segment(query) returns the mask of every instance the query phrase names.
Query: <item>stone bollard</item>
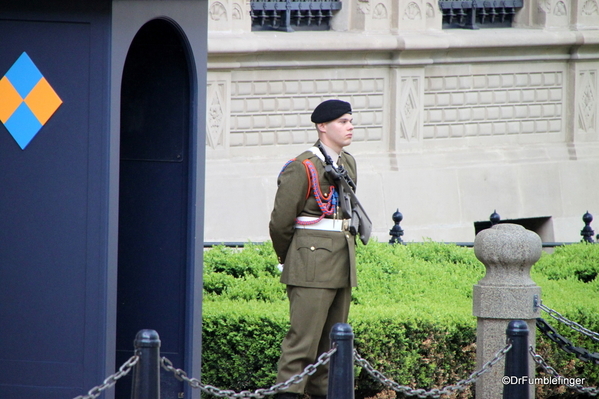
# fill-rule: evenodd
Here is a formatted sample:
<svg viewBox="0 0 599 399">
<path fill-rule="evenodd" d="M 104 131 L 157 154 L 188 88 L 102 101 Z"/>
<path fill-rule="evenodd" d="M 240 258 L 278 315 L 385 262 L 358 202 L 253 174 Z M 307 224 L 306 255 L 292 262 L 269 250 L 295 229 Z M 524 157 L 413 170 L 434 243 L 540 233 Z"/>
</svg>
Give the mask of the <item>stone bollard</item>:
<svg viewBox="0 0 599 399">
<path fill-rule="evenodd" d="M 505 331 L 510 321 L 516 319 L 523 320 L 527 323 L 530 333 L 528 339 L 529 345 L 535 346 L 536 318 L 540 316 L 537 304 L 540 300 L 541 290 L 530 277 L 530 268 L 540 258 L 542 250 L 542 242 L 539 236 L 535 233 L 515 224 L 498 224 L 477 234 L 474 244 L 475 256 L 486 266 L 486 274 L 473 288 L 473 313 L 477 318 L 477 371 L 486 362 L 493 359 L 494 355 L 506 345 Z M 476 382 L 476 399 L 501 399 L 503 394 L 504 361 L 502 360 Z M 529 362 L 529 379 L 534 378 L 534 362 Z M 530 398 L 534 398 L 534 385 L 530 384 Z"/>
</svg>

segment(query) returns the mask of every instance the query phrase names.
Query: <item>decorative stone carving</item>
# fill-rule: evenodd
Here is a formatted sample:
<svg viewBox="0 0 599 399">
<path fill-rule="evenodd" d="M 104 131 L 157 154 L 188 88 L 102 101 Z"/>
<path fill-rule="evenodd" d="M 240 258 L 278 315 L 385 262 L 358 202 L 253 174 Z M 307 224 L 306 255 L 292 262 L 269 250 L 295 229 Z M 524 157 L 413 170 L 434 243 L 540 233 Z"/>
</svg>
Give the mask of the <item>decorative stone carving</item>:
<svg viewBox="0 0 599 399">
<path fill-rule="evenodd" d="M 597 73 L 594 69 L 593 71 L 581 71 L 579 75 L 580 82 L 579 87 L 581 88 L 578 100 L 578 121 L 580 130 L 587 132 L 591 132 L 596 130 L 597 111 Z"/>
<path fill-rule="evenodd" d="M 568 14 L 566 5 L 565 4 L 563 1 L 558 1 L 554 9 L 554 15 L 559 16 L 565 16 Z"/>
<path fill-rule="evenodd" d="M 386 19 L 388 18 L 388 14 L 387 9 L 384 4 L 380 3 L 374 8 L 373 17 L 373 19 Z"/>
<path fill-rule="evenodd" d="M 406 77 L 401 79 L 401 93 L 399 106 L 400 116 L 401 138 L 408 141 L 419 139 L 418 128 L 418 123 L 420 112 L 420 107 L 418 99 L 419 87 L 419 77 Z"/>
<path fill-rule="evenodd" d="M 538 4 L 538 8 L 539 12 L 548 13 L 550 13 L 551 9 L 551 1 L 549 0 L 539 0 Z"/>
<path fill-rule="evenodd" d="M 422 14 L 420 8 L 418 4 L 414 2 L 410 2 L 406 8 L 404 12 L 403 20 L 407 20 L 405 19 L 412 20 L 418 20 L 422 19 Z"/>
<path fill-rule="evenodd" d="M 232 19 L 235 20 L 240 20 L 244 19 L 243 17 L 244 13 L 243 13 L 241 5 L 237 3 L 235 3 L 233 4 L 232 15 Z"/>
<path fill-rule="evenodd" d="M 584 4 L 581 11 L 583 15 L 588 15 L 586 16 L 595 15 L 599 15 L 599 6 L 596 0 L 587 0 Z"/>
<path fill-rule="evenodd" d="M 224 104 L 226 104 L 225 99 L 226 87 L 224 82 L 213 82 L 209 84 L 208 90 L 209 96 L 207 115 L 207 145 L 213 149 L 224 146 L 224 138 L 226 122 Z"/>
<path fill-rule="evenodd" d="M 211 19 L 215 21 L 219 21 L 222 19 L 226 21 L 227 19 L 227 12 L 225 7 L 221 2 L 217 1 L 210 6 L 209 14 Z"/>
<path fill-rule="evenodd" d="M 251 32 L 252 22 L 250 15 L 251 4 L 249 0 L 209 0 L 208 7 L 208 28 L 209 32 Z"/>
<path fill-rule="evenodd" d="M 426 17 L 427 19 L 431 19 L 435 17 L 435 10 L 432 4 L 427 2 L 426 5 Z"/>
<path fill-rule="evenodd" d="M 358 4 L 358 11 L 363 14 L 370 14 L 370 5 L 371 4 L 362 2 Z"/>
</svg>

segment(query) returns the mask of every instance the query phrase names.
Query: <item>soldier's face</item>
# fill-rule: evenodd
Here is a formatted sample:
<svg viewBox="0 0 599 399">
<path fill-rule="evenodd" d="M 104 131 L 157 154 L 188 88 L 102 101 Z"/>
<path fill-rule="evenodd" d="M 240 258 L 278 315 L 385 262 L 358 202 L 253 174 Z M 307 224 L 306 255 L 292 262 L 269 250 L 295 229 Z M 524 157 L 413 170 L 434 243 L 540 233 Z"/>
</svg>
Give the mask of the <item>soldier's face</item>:
<svg viewBox="0 0 599 399">
<path fill-rule="evenodd" d="M 320 140 L 326 145 L 339 153 L 343 148 L 351 143 L 353 135 L 353 118 L 351 114 L 344 114 L 343 116 L 330 122 L 318 124 L 318 128 L 320 133 Z"/>
</svg>

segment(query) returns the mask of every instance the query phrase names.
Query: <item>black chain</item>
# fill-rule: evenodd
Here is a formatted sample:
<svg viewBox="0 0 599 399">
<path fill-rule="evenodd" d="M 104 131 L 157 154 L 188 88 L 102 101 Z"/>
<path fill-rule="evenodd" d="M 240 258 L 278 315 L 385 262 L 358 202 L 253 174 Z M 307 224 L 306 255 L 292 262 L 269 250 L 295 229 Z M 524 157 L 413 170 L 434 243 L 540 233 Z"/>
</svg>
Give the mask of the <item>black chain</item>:
<svg viewBox="0 0 599 399">
<path fill-rule="evenodd" d="M 481 369 L 472 373 L 467 379 L 458 381 L 455 385 L 450 385 L 440 389 L 435 388 L 428 391 L 424 389 L 417 389 L 407 386 L 403 386 L 388 378 L 379 371 L 374 369 L 372 365 L 360 356 L 356 349 L 354 349 L 354 355 L 355 363 L 361 366 L 376 380 L 386 386 L 399 393 L 410 396 L 417 396 L 420 398 L 428 398 L 426 397 L 439 398 L 445 395 L 451 395 L 466 389 L 480 378 L 484 374 L 490 370 L 494 365 L 503 359 L 508 351 L 513 347 L 511 343 L 496 353 L 494 358 L 484 364 Z"/>
<path fill-rule="evenodd" d="M 562 315 L 558 312 L 548 307 L 541 303 L 540 302 L 539 307 L 546 312 L 552 317 L 558 321 L 568 326 L 572 329 L 589 337 L 599 342 L 599 334 L 573 321 L 568 319 Z"/>
<path fill-rule="evenodd" d="M 529 351 L 535 362 L 543 369 L 545 373 L 557 379 L 557 384 L 564 385 L 583 394 L 587 394 L 591 396 L 597 396 L 599 393 L 599 389 L 595 387 L 585 387 L 578 381 L 584 382 L 584 378 L 570 378 L 564 377 L 557 373 L 557 371 L 546 362 L 540 355 L 535 352 L 533 347 L 529 346 Z"/>
<path fill-rule="evenodd" d="M 252 392 L 247 390 L 238 393 L 232 390 L 223 390 L 213 386 L 202 384 L 199 379 L 190 377 L 187 374 L 184 370 L 175 368 L 170 360 L 165 357 L 161 357 L 161 365 L 167 371 L 173 373 L 174 377 L 180 381 L 187 382 L 189 386 L 195 389 L 199 389 L 207 394 L 219 397 L 248 399 L 251 398 L 259 399 L 287 390 L 291 385 L 300 383 L 306 376 L 314 374 L 319 366 L 329 363 L 331 356 L 338 350 L 335 345 L 327 352 L 320 355 L 315 364 L 311 364 L 305 367 L 302 373 L 293 376 L 288 380 L 284 382 L 278 383 L 267 389 L 258 389 Z"/>
<path fill-rule="evenodd" d="M 574 354 L 579 359 L 585 362 L 589 362 L 590 361 L 596 364 L 599 364 L 599 353 L 593 353 L 584 348 L 575 346 L 566 338 L 561 335 L 542 318 L 536 318 L 536 324 L 537 328 L 549 339 L 558 345 L 560 349 L 561 349 L 568 353 Z"/>
</svg>

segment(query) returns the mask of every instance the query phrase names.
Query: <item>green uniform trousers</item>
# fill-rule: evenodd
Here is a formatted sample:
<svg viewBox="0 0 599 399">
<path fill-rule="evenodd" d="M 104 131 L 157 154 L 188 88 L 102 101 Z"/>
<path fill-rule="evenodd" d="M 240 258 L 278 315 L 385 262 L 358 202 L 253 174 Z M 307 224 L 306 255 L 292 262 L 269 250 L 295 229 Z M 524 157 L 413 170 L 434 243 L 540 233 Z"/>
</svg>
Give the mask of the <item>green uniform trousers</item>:
<svg viewBox="0 0 599 399">
<path fill-rule="evenodd" d="M 329 335 L 332 328 L 336 323 L 347 323 L 348 316 L 351 299 L 351 286 L 335 289 L 299 287 L 287 285 L 287 292 L 290 304 L 290 328 L 281 345 L 282 353 L 278 365 L 277 383 L 284 382 L 303 371 L 305 367 L 316 362 L 320 355 L 330 350 L 330 340 Z M 318 368 L 315 374 L 306 377 L 301 383 L 291 385 L 287 392 L 300 393 L 307 393 L 313 395 L 326 395 L 328 388 L 328 364 Z"/>
</svg>

